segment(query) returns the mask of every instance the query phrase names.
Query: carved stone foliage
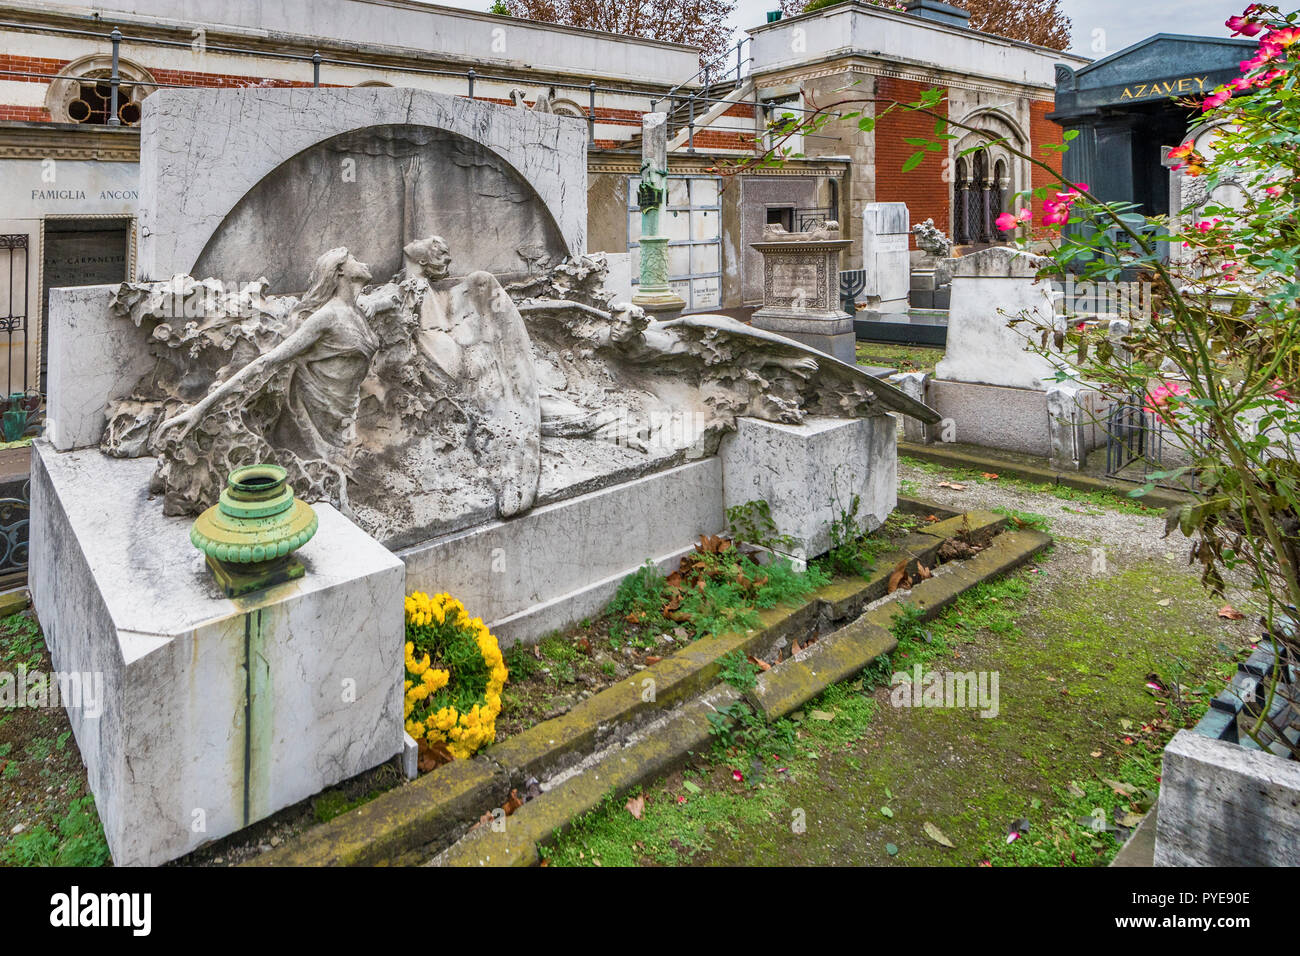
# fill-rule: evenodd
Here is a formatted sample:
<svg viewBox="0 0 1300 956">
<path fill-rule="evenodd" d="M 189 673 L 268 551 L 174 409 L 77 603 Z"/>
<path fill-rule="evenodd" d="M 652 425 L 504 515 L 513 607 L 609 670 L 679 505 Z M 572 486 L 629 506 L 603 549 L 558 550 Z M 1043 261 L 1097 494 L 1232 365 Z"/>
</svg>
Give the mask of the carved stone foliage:
<svg viewBox="0 0 1300 956">
<path fill-rule="evenodd" d="M 541 498 L 599 486 L 635 470 L 711 453 L 739 415 L 797 424 L 809 415 L 856 417 L 896 410 L 932 421 L 935 413 L 861 371 L 785 338 L 718 316 L 693 316 L 657 323 L 636 306 L 609 301 L 603 258 L 585 256 L 504 288 L 488 271 L 449 278 L 452 251 L 438 236 L 409 243 L 402 252 L 403 269 L 388 283 L 373 285 L 369 269 L 340 247 L 318 258 L 303 298 L 268 295 L 265 279 L 235 290 L 183 276 L 168 283 L 125 283 L 112 308 L 147 332 L 156 364 L 128 398 L 111 404 L 101 449 L 117 457 L 158 456 L 153 485 L 169 514 L 193 514 L 215 501 L 229 469 L 258 460 L 286 466 L 296 492 L 308 500 L 329 500 L 390 546 L 530 509 Z"/>
</svg>

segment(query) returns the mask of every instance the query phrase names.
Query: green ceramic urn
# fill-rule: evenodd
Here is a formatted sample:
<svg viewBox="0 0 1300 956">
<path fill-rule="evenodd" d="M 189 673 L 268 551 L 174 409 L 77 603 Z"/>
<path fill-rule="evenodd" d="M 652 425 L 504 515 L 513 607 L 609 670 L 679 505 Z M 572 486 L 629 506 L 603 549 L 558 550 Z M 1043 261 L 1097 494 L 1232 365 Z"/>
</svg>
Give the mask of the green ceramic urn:
<svg viewBox="0 0 1300 956">
<path fill-rule="evenodd" d="M 292 554 L 311 539 L 318 527 L 318 518 L 310 505 L 295 499 L 284 468 L 271 464 L 256 464 L 239 468 L 230 473 L 218 503 L 201 514 L 191 527 L 190 542 L 206 555 L 208 565 L 227 596 L 233 597 L 301 577 L 305 568 Z"/>
</svg>

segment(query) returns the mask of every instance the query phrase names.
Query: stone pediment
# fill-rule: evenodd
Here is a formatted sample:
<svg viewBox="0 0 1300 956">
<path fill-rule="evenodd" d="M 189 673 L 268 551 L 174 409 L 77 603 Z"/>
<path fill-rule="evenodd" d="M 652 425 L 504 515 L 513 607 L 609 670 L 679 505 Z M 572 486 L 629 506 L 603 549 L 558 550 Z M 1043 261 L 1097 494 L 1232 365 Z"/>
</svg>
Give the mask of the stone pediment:
<svg viewBox="0 0 1300 956">
<path fill-rule="evenodd" d="M 1239 73 L 1239 61 L 1249 57 L 1257 45 L 1254 40 L 1169 34 L 1158 34 L 1130 47 L 1077 69 L 1058 63 L 1055 116 L 1064 116 L 1105 107 L 1121 107 L 1134 102 L 1151 102 L 1178 97 L 1203 95 Z"/>
</svg>

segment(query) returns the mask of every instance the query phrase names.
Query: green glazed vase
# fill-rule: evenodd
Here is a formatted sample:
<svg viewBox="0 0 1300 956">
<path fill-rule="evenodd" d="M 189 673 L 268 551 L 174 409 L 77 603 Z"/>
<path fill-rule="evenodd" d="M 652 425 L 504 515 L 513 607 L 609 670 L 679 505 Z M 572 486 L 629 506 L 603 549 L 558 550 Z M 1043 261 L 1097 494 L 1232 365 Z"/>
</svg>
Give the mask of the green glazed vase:
<svg viewBox="0 0 1300 956">
<path fill-rule="evenodd" d="M 190 534 L 191 543 L 206 555 L 208 564 L 226 594 L 231 597 L 301 577 L 305 568 L 291 555 L 312 538 L 318 527 L 318 518 L 311 506 L 295 498 L 284 468 L 271 464 L 254 464 L 231 471 L 217 504 L 204 511 L 193 524 Z"/>
</svg>

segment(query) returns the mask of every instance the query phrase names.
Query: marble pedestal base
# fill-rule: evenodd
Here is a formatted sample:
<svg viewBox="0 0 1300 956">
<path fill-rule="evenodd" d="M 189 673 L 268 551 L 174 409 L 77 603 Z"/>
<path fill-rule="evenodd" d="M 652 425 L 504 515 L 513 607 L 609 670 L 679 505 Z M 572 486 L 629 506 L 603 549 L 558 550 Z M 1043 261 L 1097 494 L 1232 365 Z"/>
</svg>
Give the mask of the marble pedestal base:
<svg viewBox="0 0 1300 956">
<path fill-rule="evenodd" d="M 808 418 L 802 425 L 788 425 L 744 417 L 737 420 L 737 431 L 723 439 L 719 453 L 723 468 L 723 496 L 727 508 L 762 499 L 768 503 L 774 523 L 780 532 L 791 536 L 804 557 L 814 557 L 831 549 L 830 527 L 841 514 L 849 511 L 854 495 L 859 497 L 856 519 L 860 532 L 871 531 L 883 522 L 897 505 L 897 468 L 896 419 L 884 414 L 860 419 Z"/>
<path fill-rule="evenodd" d="M 754 327 L 783 335 L 849 364 L 856 364 L 856 339 L 852 317 L 847 312 L 833 311 L 763 307 L 752 314 L 751 323 Z"/>
<path fill-rule="evenodd" d="M 909 420 L 904 425 L 904 436 L 908 441 L 953 442 L 1021 453 L 1049 459 L 1052 467 L 1078 470 L 1092 452 L 1106 443 L 1105 423 L 1110 403 L 1094 388 L 1072 382 L 1055 383 L 1045 390 L 1000 386 L 936 379 L 917 372 L 893 380 L 906 393 L 926 402 L 944 417 L 938 425 L 924 426 Z"/>
<path fill-rule="evenodd" d="M 434 538 L 398 552 L 407 567 L 407 591 L 450 592 L 487 623 L 503 648 L 519 642 L 534 642 L 548 633 L 599 613 L 613 596 L 622 580 L 649 560 L 666 568 L 691 549 L 702 534 L 715 534 L 725 527 L 720 459 L 710 457 L 545 505 L 511 519 L 490 521 L 463 532 Z"/>
<path fill-rule="evenodd" d="M 164 517 L 160 501 L 147 497 L 153 459 L 115 460 L 94 449 L 59 453 L 42 439 L 33 445 L 30 590 L 57 673 L 78 674 L 103 690 L 99 700 L 64 700 L 115 864 L 158 865 L 226 835 L 399 754 L 403 744 L 403 604 L 405 573 L 402 562 L 327 505 L 315 505 L 321 527 L 298 554 L 307 571 L 302 578 L 232 600 L 222 594 L 188 535 L 191 519 Z"/>
<path fill-rule="evenodd" d="M 658 321 L 667 321 L 680 317 L 686 306 L 685 301 L 674 293 L 670 292 L 664 295 L 652 296 L 636 295 L 632 296 L 632 303 L 640 307 L 649 315 Z"/>
</svg>

